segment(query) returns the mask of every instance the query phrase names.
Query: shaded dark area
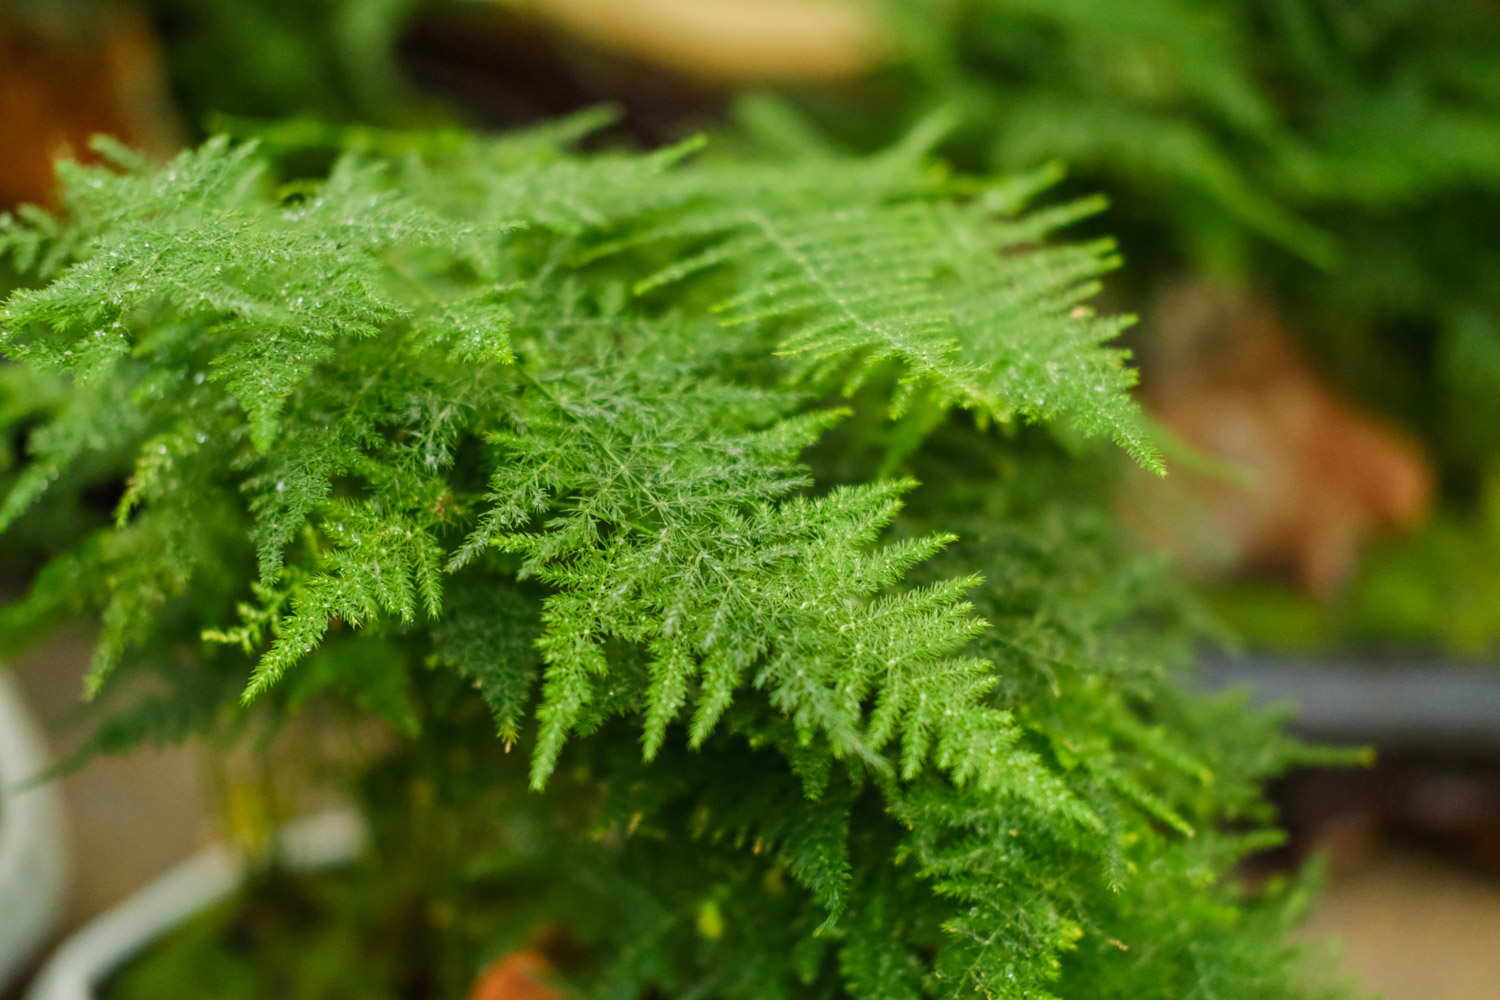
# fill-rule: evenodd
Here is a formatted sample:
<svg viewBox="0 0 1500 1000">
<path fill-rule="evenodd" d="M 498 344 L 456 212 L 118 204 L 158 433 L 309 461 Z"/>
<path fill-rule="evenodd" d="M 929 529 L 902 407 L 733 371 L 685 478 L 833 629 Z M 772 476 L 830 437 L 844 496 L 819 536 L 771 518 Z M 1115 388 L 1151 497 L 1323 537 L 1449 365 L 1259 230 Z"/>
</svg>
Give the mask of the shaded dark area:
<svg viewBox="0 0 1500 1000">
<path fill-rule="evenodd" d="M 466 119 L 483 128 L 500 129 L 524 126 L 603 104 L 620 108 L 623 132 L 644 146 L 657 146 L 719 122 L 731 95 L 727 92 L 630 58 L 601 51 L 565 37 L 554 28 L 515 15 L 468 9 L 435 11 L 417 16 L 401 35 L 397 48 L 399 63 L 416 88 L 459 109 Z"/>
<path fill-rule="evenodd" d="M 1344 877 L 1370 864 L 1379 853 L 1396 845 L 1414 848 L 1494 884 L 1500 883 L 1500 763 L 1495 758 L 1392 750 L 1379 753 L 1373 767 L 1358 771 L 1303 771 L 1291 773 L 1271 787 L 1272 798 L 1279 802 L 1291 839 L 1286 851 L 1267 860 L 1296 864 L 1315 852 L 1324 855 L 1332 878 Z"/>
</svg>

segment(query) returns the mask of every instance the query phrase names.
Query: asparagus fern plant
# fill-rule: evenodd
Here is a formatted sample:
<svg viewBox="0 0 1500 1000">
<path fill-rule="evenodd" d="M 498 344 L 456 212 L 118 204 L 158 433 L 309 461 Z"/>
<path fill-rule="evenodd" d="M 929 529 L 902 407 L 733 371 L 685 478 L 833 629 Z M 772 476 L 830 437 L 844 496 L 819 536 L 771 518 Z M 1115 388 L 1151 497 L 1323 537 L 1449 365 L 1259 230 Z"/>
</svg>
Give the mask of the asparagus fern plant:
<svg viewBox="0 0 1500 1000">
<path fill-rule="evenodd" d="M 1259 782 L 1308 753 L 1236 698 L 1188 694 L 1179 676 L 1198 622 L 1191 601 L 1125 541 L 1105 499 L 1113 445 L 1155 467 L 1150 435 L 1127 392 L 1135 376 L 1112 341 L 1129 318 L 1097 316 L 1087 303 L 1117 259 L 1109 241 L 1062 242 L 1056 232 L 1100 207 L 1095 199 L 1033 207 L 1057 172 L 994 178 L 958 176 L 932 160 L 933 122 L 876 156 L 728 159 L 694 141 L 651 154 L 576 151 L 594 115 L 511 137 L 375 133 L 311 178 L 250 143 L 218 138 L 157 169 L 109 147 L 110 166 L 65 166 L 62 212 L 8 220 L 0 242 L 23 281 L 0 312 L 4 422 L 14 457 L 0 517 L 15 535 L 41 509 L 68 511 L 73 536 L 0 619 L 13 643 L 79 611 L 98 615 L 100 637 L 87 692 L 106 707 L 95 750 L 288 719 L 317 695 L 385 720 L 401 737 L 364 782 L 380 849 L 415 866 L 436 953 L 459 941 L 439 978 L 455 993 L 483 960 L 541 923 L 561 922 L 577 944 L 558 974 L 578 995 L 618 997 L 1288 997 L 1310 992 L 1284 933 L 1303 896 L 1297 885 L 1241 886 L 1234 865 L 1276 837 Z M 87 502 L 121 482 L 109 521 L 91 524 Z"/>
</svg>

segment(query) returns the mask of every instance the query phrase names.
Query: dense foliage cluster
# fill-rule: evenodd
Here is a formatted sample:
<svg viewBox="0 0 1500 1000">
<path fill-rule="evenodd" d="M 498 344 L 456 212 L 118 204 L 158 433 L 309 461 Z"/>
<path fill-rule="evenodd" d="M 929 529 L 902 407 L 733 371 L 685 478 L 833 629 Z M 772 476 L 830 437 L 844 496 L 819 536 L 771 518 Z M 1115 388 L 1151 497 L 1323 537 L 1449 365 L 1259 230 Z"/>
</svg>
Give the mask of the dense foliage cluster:
<svg viewBox="0 0 1500 1000">
<path fill-rule="evenodd" d="M 508 138 L 369 132 L 319 178 L 294 176 L 253 144 L 215 140 L 156 169 L 110 148 L 111 167 L 66 166 L 62 214 L 9 220 L 0 244 L 26 283 L 0 311 L 4 425 L 13 461 L 0 519 L 14 533 L 60 512 L 68 543 L 0 622 L 13 643 L 77 612 L 98 613 L 102 632 L 88 690 L 107 707 L 96 749 L 286 718 L 319 695 L 385 719 L 402 738 L 364 780 L 390 900 L 409 899 L 446 995 L 456 995 L 485 958 L 558 921 L 574 944 L 560 974 L 585 996 L 1288 997 L 1305 990 L 1284 931 L 1300 896 L 1277 882 L 1251 893 L 1231 876 L 1238 859 L 1275 839 L 1258 783 L 1305 752 L 1237 699 L 1186 694 L 1176 682 L 1195 627 L 1192 603 L 1123 540 L 1104 498 L 1112 461 L 1088 438 L 1107 437 L 1152 466 L 1151 436 L 1126 392 L 1134 376 L 1110 341 L 1125 324 L 1085 305 L 1114 259 L 1110 242 L 1052 243 L 1055 230 L 1099 208 L 1095 200 L 1028 208 L 1054 172 L 995 179 L 954 175 L 930 160 L 932 122 L 875 156 L 723 161 L 694 141 L 651 154 L 573 152 L 592 116 Z M 112 521 L 83 533 L 88 505 L 123 478 Z"/>
<path fill-rule="evenodd" d="M 1224 594 L 1222 609 L 1252 639 L 1276 647 L 1310 630 L 1331 644 L 1410 642 L 1484 657 L 1500 645 L 1493 616 L 1440 613 L 1456 596 L 1472 593 L 1485 531 L 1483 485 L 1497 475 L 1494 428 L 1500 421 L 1500 307 L 1493 275 L 1500 260 L 1480 221 L 1500 213 L 1500 81 L 1493 69 L 1500 17 L 1486 0 L 1428 6 L 1404 0 L 1356 3 L 1322 0 L 1203 5 L 1177 0 L 1152 0 L 1129 7 L 1097 0 L 853 1 L 883 23 L 884 57 L 877 72 L 838 91 L 798 95 L 824 141 L 868 151 L 887 145 L 906 123 L 943 106 L 960 122 L 942 152 L 974 171 L 1026 169 L 1058 157 L 1068 162 L 1085 189 L 1107 191 L 1117 207 L 1110 229 L 1121 235 L 1133 266 L 1119 288 L 1132 309 L 1150 310 L 1155 291 L 1187 274 L 1210 276 L 1274 302 L 1326 375 L 1418 437 L 1442 476 L 1442 520 L 1409 543 L 1370 553 L 1350 595 L 1322 605 L 1284 592 Z M 202 3 L 156 0 L 146 5 L 163 38 L 166 62 L 190 126 L 216 111 L 271 116 L 293 114 L 383 123 L 410 122 L 421 106 L 396 70 L 398 40 L 425 20 L 455 13 L 437 0 Z M 762 142 L 780 139 L 764 114 L 741 117 Z M 554 99 L 589 99 L 554 80 L 531 81 Z M 86 13 L 108 0 L 73 0 Z"/>
<path fill-rule="evenodd" d="M 1401 323 L 1434 327 L 1437 353 L 1414 373 L 1365 360 L 1366 376 L 1393 379 L 1391 404 L 1416 423 L 1429 416 L 1434 395 L 1417 377 L 1436 374 L 1472 405 L 1496 397 L 1463 379 L 1500 376 L 1495 357 L 1500 307 L 1491 281 L 1497 253 L 1471 219 L 1493 215 L 1500 190 L 1500 85 L 1492 57 L 1500 38 L 1500 18 L 1488 3 L 1454 3 L 1436 11 L 1408 0 L 1353 4 L 1332 0 L 1219 4 L 1210 9 L 1182 0 L 1154 0 L 1124 8 L 1095 0 L 986 0 L 952 5 L 939 17 L 929 5 L 888 0 L 899 51 L 888 72 L 889 103 L 862 119 L 841 108 L 825 124 L 866 141 L 889 127 L 884 114 L 904 101 L 910 115 L 936 102 L 953 106 L 966 124 L 951 150 L 967 160 L 1003 170 L 1059 156 L 1115 194 L 1131 223 L 1164 237 L 1155 248 L 1141 239 L 1138 266 L 1185 265 L 1243 274 L 1282 303 L 1320 309 L 1327 334 L 1359 338 L 1370 328 L 1391 336 Z M 1476 439 L 1478 421 L 1466 419 L 1446 435 L 1451 458 L 1489 458 L 1491 439 Z M 1412 349 L 1416 337 L 1403 345 L 1378 337 L 1347 348 Z M 1270 249 L 1273 244 L 1326 269 L 1321 273 Z"/>
<path fill-rule="evenodd" d="M 1275 304 L 1322 371 L 1362 401 L 1416 434 L 1439 470 L 1445 509 L 1441 521 L 1410 542 L 1372 553 L 1347 600 L 1320 607 L 1288 594 L 1232 595 L 1224 602 L 1237 624 L 1271 647 L 1308 628 L 1335 644 L 1394 641 L 1490 656 L 1500 647 L 1500 630 L 1491 614 L 1444 614 L 1454 599 L 1483 605 L 1493 593 L 1476 553 L 1490 551 L 1484 494 L 1500 467 L 1500 283 L 1500 252 L 1481 220 L 1500 218 L 1500 11 L 1481 0 L 1432 5 L 1403 1 L 1292 0 L 1205 5 L 1183 0 L 1154 0 L 1126 5 L 1100 0 L 970 0 L 949 4 L 872 0 L 886 19 L 892 51 L 885 68 L 855 95 L 804 94 L 820 128 L 856 149 L 886 142 L 893 122 L 945 105 L 964 123 L 942 150 L 973 169 L 1012 169 L 1060 156 L 1087 185 L 1111 195 L 1139 309 L 1166 283 L 1204 272 Z"/>
</svg>

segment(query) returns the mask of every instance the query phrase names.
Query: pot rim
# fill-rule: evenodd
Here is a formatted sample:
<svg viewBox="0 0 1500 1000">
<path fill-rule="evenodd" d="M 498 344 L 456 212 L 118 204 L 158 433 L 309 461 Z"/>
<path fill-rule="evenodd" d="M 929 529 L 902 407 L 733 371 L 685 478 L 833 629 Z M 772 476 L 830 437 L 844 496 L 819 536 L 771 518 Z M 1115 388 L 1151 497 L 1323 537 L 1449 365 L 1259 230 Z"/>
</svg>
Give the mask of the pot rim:
<svg viewBox="0 0 1500 1000">
<path fill-rule="evenodd" d="M 0 667 L 0 913 L 6 918 L 0 921 L 0 992 L 4 991 L 33 952 L 53 930 L 61 916 L 68 871 L 62 801 L 56 784 L 47 783 L 11 790 L 38 776 L 49 762 L 41 732 L 23 702 L 19 685 Z"/>
<path fill-rule="evenodd" d="M 243 884 L 251 866 L 244 853 L 220 842 L 198 852 L 74 932 L 52 954 L 25 995 L 26 1000 L 92 1000 L 111 974 L 152 942 L 201 911 L 227 897 Z M 336 808 L 297 819 L 280 828 L 274 840 L 276 854 L 290 869 L 306 871 L 336 866 L 353 860 L 361 851 L 366 839 L 363 821 L 353 808 Z"/>
</svg>

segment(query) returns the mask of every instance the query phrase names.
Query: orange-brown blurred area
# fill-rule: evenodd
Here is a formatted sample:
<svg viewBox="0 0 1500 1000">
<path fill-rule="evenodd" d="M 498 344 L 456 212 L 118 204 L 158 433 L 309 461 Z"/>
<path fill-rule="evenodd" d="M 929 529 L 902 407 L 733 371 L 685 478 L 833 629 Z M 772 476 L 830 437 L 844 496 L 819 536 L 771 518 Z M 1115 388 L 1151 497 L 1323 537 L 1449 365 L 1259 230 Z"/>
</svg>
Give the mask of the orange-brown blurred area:
<svg viewBox="0 0 1500 1000">
<path fill-rule="evenodd" d="M 90 137 L 101 132 L 156 155 L 166 155 L 180 140 L 180 130 L 168 96 L 160 51 L 151 27 L 140 13 L 123 10 L 105 14 L 92 24 L 16 24 L 0 19 L 0 147 L 7 151 L 0 172 L 0 205 L 50 202 L 52 192 L 55 159 L 87 157 Z"/>
<path fill-rule="evenodd" d="M 1271 303 L 1217 290 L 1202 282 L 1174 285 L 1159 297 L 1151 331 L 1154 363 L 1145 397 L 1149 409 L 1188 446 L 1240 474 L 1203 475 L 1185 467 L 1159 489 L 1139 480 L 1127 501 L 1151 537 L 1203 573 L 1252 571 L 1276 574 L 1317 595 L 1333 595 L 1349 579 L 1363 545 L 1373 537 L 1413 527 L 1431 512 L 1435 473 L 1416 441 L 1344 396 L 1315 372 Z"/>
</svg>

